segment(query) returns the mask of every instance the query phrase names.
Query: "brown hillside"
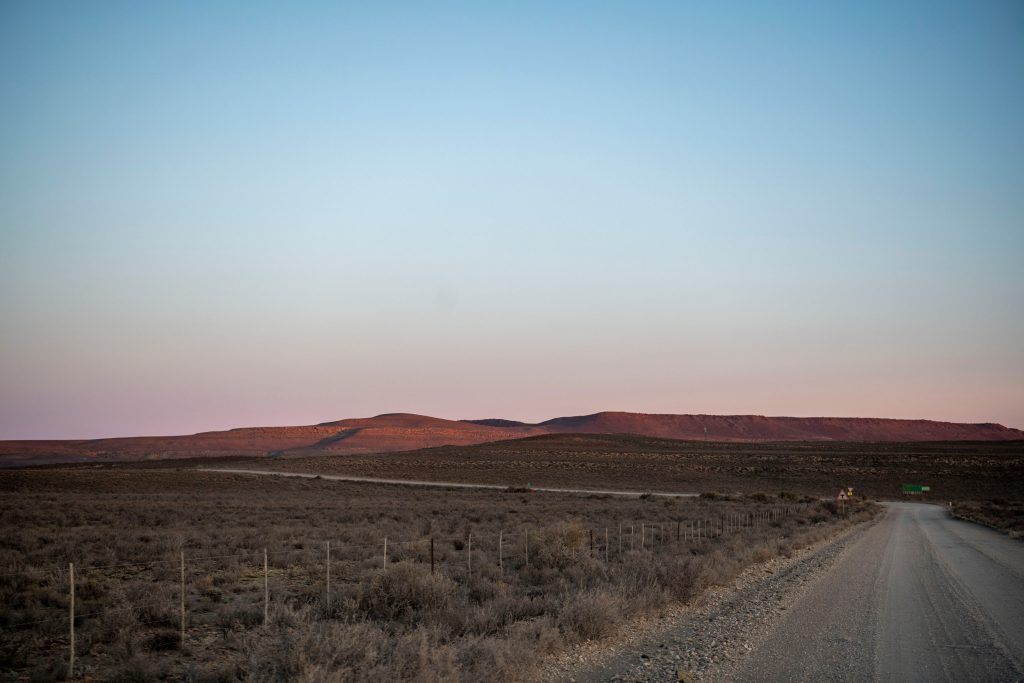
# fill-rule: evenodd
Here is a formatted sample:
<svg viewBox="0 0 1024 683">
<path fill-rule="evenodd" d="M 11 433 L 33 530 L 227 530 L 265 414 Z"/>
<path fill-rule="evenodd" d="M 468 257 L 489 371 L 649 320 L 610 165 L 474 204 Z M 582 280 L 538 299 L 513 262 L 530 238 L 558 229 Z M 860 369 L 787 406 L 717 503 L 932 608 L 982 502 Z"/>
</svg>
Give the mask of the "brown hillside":
<svg viewBox="0 0 1024 683">
<path fill-rule="evenodd" d="M 11 466 L 132 460 L 274 456 L 298 454 L 335 454 L 397 451 L 447 445 L 466 445 L 545 433 L 542 429 L 530 426 L 512 430 L 417 415 L 400 413 L 380 415 L 372 418 L 348 419 L 308 426 L 244 428 L 182 436 L 134 437 L 88 440 L 48 441 L 0 441 L 0 466 Z"/>
<path fill-rule="evenodd" d="M 289 450 L 285 455 L 363 453 L 401 451 L 447 445 L 469 445 L 492 441 L 512 439 L 546 433 L 543 428 L 531 425 L 511 428 L 456 421 L 404 413 L 378 415 L 372 418 L 347 419 L 324 424 L 339 428 L 337 435 L 306 447 Z"/>
<path fill-rule="evenodd" d="M 989 423 L 973 424 L 876 418 L 837 418 L 819 417 L 805 418 L 746 415 L 726 416 L 706 415 L 647 414 L 619 412 L 600 412 L 592 415 L 556 418 L 539 424 L 551 433 L 613 433 L 634 434 L 686 440 L 741 441 L 807 441 L 822 440 L 876 442 L 907 442 L 961 440 L 1024 440 L 1024 431 Z"/>
<path fill-rule="evenodd" d="M 816 418 L 651 414 L 604 412 L 591 415 L 555 418 L 535 425 L 497 419 L 457 421 L 404 413 L 385 414 L 370 418 L 347 419 L 308 426 L 244 428 L 182 436 L 142 437 L 56 441 L 0 441 L 0 466 L 135 460 L 347 454 L 402 451 L 440 446 L 468 445 L 547 434 L 629 434 L 670 439 L 725 442 L 814 441 L 890 442 L 1024 440 L 1024 432 L 994 424 L 967 424 L 929 421 L 864 418 Z"/>
</svg>

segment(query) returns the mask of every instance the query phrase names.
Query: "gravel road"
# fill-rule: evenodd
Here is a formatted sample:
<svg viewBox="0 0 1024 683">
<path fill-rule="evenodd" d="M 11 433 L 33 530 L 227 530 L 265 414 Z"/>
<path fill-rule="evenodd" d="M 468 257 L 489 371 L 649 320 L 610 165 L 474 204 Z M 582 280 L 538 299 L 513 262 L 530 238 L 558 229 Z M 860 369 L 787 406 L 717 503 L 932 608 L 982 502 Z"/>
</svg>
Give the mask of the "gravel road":
<svg viewBox="0 0 1024 683">
<path fill-rule="evenodd" d="M 790 560 L 777 560 L 744 575 L 736 586 L 712 594 L 701 604 L 686 610 L 613 653 L 582 653 L 576 665 L 565 665 L 554 673 L 553 680 L 592 681 L 965 681 L 1024 681 L 1024 545 L 989 529 L 951 518 L 941 506 L 892 502 L 879 522 L 853 531 Z"/>
<path fill-rule="evenodd" d="M 951 518 L 942 507 L 910 503 L 889 504 L 885 518 L 854 545 L 823 579 L 804 594 L 774 632 L 749 656 L 735 676 L 736 681 L 797 680 L 961 681 L 1024 681 L 1024 545 L 992 530 Z"/>
</svg>

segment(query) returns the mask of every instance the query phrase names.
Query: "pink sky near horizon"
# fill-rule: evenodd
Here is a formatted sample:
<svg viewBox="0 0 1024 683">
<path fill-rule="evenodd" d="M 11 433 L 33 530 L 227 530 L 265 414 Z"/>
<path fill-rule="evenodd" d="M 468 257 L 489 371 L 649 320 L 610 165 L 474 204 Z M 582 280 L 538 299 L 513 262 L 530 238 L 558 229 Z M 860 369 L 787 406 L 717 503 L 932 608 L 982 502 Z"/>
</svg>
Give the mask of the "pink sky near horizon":
<svg viewBox="0 0 1024 683">
<path fill-rule="evenodd" d="M 930 3 L 765 3 L 609 3 L 583 11 L 571 3 L 471 4 L 305 3 L 282 9 L 264 3 L 0 3 L 0 319 L 0 439 L 176 434 L 244 426 L 303 424 L 390 412 L 532 421 L 601 411 L 907 418 L 1024 425 L 1024 5 L 1018 2 Z"/>
<path fill-rule="evenodd" d="M 332 369 L 291 366 L 284 377 L 270 365 L 263 372 L 241 373 L 227 368 L 218 376 L 204 378 L 183 368 L 173 380 L 143 375 L 130 385 L 121 376 L 118 388 L 109 383 L 103 396 L 59 386 L 40 393 L 41 405 L 19 403 L 14 409 L 23 413 L 26 420 L 14 426 L 7 422 L 1 438 L 92 438 L 137 435 L 183 434 L 240 427 L 300 425 L 393 412 L 409 412 L 450 419 L 503 418 L 535 423 L 555 417 L 613 410 L 655 413 L 752 414 L 779 416 L 873 417 L 971 422 L 996 422 L 1020 429 L 1024 422 L 1011 407 L 1020 394 L 1017 386 L 1003 386 L 1001 394 L 978 382 L 971 392 L 958 377 L 935 376 L 928 383 L 908 382 L 905 390 L 878 376 L 836 376 L 835 372 L 807 368 L 788 377 L 759 368 L 726 376 L 685 367 L 630 372 L 622 365 L 602 371 L 599 364 L 578 358 L 559 367 L 558 362 L 515 365 L 504 373 L 499 367 L 470 363 L 456 376 L 450 367 L 430 370 L 395 367 Z M 841 397 L 834 391 L 837 381 L 844 388 Z M 5 414 L 11 415 L 10 403 L 5 403 Z M 79 387 L 96 386 L 85 380 Z"/>
<path fill-rule="evenodd" d="M 236 427 L 304 424 L 390 412 L 410 412 L 454 419 L 495 417 L 533 422 L 560 416 L 615 410 L 639 412 L 909 418 L 1024 426 L 1024 364 L 1009 321 L 1005 334 L 990 331 L 980 354 L 975 330 L 963 321 L 979 320 L 979 310 L 958 306 L 959 315 L 921 314 L 919 299 L 878 311 L 872 302 L 847 301 L 841 311 L 821 308 L 829 293 L 790 290 L 779 282 L 760 292 L 748 278 L 733 277 L 736 287 L 681 297 L 649 275 L 645 285 L 653 294 L 636 302 L 601 275 L 590 275 L 586 284 L 594 295 L 589 301 L 578 286 L 563 285 L 558 296 L 509 286 L 512 281 L 483 279 L 484 287 L 416 287 L 411 276 L 400 277 L 397 289 L 382 283 L 388 272 L 378 275 L 379 288 L 339 306 L 330 299 L 338 286 L 355 295 L 360 287 L 342 282 L 300 299 L 267 286 L 253 289 L 250 302 L 238 306 L 215 286 L 188 309 L 167 312 L 167 304 L 128 291 L 110 295 L 123 310 L 114 309 L 106 295 L 83 312 L 21 311 L 22 326 L 8 332 L 0 362 L 0 438 L 80 438 L 188 433 Z M 706 288 L 716 275 L 699 275 Z"/>
</svg>

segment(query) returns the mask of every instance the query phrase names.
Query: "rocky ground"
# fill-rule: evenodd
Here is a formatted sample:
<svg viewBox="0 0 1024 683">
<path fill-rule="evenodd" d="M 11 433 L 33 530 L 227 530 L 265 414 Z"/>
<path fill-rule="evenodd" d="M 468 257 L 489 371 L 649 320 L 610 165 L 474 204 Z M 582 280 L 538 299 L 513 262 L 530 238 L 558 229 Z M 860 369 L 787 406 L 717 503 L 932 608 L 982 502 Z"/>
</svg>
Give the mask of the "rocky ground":
<svg viewBox="0 0 1024 683">
<path fill-rule="evenodd" d="M 737 663 L 771 630 L 773 625 L 804 588 L 826 572 L 840 553 L 863 534 L 869 523 L 844 532 L 840 536 L 804 549 L 790 558 L 777 558 L 750 568 L 731 586 L 708 590 L 695 604 L 677 608 L 657 618 L 638 624 L 620 639 L 587 644 L 551 663 L 542 679 L 546 683 L 561 681 L 580 683 L 615 681 L 638 683 L 673 681 L 711 681 L 728 680 Z"/>
</svg>

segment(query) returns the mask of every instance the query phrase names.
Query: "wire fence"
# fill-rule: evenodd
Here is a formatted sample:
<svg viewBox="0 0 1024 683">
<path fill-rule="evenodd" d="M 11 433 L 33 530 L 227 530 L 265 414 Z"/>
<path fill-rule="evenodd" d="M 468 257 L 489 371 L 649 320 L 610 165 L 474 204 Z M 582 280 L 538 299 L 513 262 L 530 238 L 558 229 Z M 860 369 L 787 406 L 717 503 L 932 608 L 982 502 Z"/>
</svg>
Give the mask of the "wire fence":
<svg viewBox="0 0 1024 683">
<path fill-rule="evenodd" d="M 101 604 L 118 591 L 120 582 L 143 582 L 148 607 L 133 607 L 133 624 L 176 629 L 181 646 L 188 642 L 190 629 L 215 612 L 217 575 L 222 575 L 222 584 L 234 583 L 233 595 L 261 608 L 262 615 L 250 619 L 250 626 L 268 625 L 273 600 L 285 598 L 297 589 L 332 613 L 339 608 L 338 594 L 341 587 L 364 583 L 400 565 L 443 575 L 458 585 L 469 585 L 475 577 L 484 575 L 508 582 L 514 581 L 534 565 L 550 562 L 553 553 L 562 561 L 586 561 L 611 565 L 622 562 L 635 553 L 662 554 L 698 551 L 714 541 L 778 523 L 806 506 L 780 505 L 753 511 L 736 512 L 694 519 L 633 521 L 586 528 L 576 523 L 439 536 L 427 535 L 411 538 L 380 537 L 377 541 L 357 542 L 324 540 L 286 550 L 262 548 L 235 553 L 190 556 L 184 549 L 175 558 L 153 561 L 25 569 L 0 574 L 3 580 L 47 573 L 67 587 L 66 605 L 33 605 L 29 611 L 8 607 L 0 620 L 0 634 L 36 629 L 49 634 L 51 644 L 66 643 L 69 678 L 75 674 L 76 636 L 94 620 L 102 619 L 121 607 Z M 23 620 L 18 615 L 37 616 L 41 610 L 49 616 Z"/>
</svg>

